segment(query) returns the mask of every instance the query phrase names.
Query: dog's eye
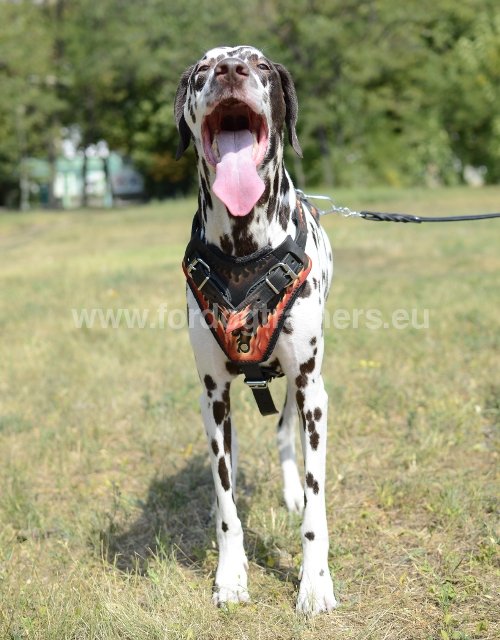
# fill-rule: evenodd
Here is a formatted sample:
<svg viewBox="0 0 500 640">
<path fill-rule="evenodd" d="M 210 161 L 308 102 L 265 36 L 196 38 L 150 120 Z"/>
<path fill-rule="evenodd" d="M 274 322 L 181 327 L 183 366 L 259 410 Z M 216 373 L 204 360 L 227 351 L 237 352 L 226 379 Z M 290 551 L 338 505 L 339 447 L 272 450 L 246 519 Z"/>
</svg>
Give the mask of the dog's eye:
<svg viewBox="0 0 500 640">
<path fill-rule="evenodd" d="M 209 65 L 200 65 L 197 69 L 197 73 L 204 72 L 208 71 L 210 69 Z"/>
<path fill-rule="evenodd" d="M 266 71 L 270 71 L 270 66 L 265 63 L 260 63 L 257 65 L 259 69 Z"/>
</svg>

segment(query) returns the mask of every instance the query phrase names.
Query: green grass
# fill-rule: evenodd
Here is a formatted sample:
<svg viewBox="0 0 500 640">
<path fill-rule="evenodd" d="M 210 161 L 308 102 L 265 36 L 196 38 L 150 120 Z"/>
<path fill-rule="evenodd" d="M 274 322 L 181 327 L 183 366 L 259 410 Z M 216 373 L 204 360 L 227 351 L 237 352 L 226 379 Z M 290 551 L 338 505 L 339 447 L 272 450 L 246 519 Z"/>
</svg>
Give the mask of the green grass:
<svg viewBox="0 0 500 640">
<path fill-rule="evenodd" d="M 149 327 L 160 305 L 167 303 L 168 321 L 181 324 L 185 293 L 180 261 L 189 234 L 194 199 L 114 212 L 1 214 L 0 231 L 0 639 L 204 639 L 406 639 L 439 640 L 494 639 L 499 634 L 497 529 L 499 377 L 498 373 L 499 221 L 413 226 L 324 218 L 335 249 L 336 275 L 328 310 L 378 309 L 387 320 L 396 309 L 430 311 L 429 329 L 369 329 L 361 319 L 358 328 L 328 329 L 324 373 L 330 397 L 330 423 L 327 498 L 331 545 L 330 560 L 341 607 L 332 614 L 307 621 L 293 613 L 300 556 L 299 519 L 289 516 L 283 506 L 273 418 L 260 418 L 248 391 L 238 380 L 232 396 L 241 449 L 239 504 L 250 562 L 251 605 L 218 610 L 209 601 L 217 556 L 211 510 L 212 492 L 205 440 L 197 406 L 199 389 L 186 329 Z M 337 203 L 367 209 L 451 214 L 500 210 L 500 188 L 481 189 L 337 192 Z M 150 309 L 146 329 L 75 328 L 72 308 Z M 283 396 L 282 380 L 274 382 L 274 396 Z"/>
</svg>

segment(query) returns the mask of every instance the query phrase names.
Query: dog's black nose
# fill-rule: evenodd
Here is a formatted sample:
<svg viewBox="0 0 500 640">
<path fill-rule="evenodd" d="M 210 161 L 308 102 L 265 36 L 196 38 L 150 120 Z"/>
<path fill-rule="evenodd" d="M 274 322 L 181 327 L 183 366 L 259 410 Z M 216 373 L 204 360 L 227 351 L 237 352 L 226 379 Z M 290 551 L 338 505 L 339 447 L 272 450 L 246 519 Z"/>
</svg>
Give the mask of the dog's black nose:
<svg viewBox="0 0 500 640">
<path fill-rule="evenodd" d="M 226 58 L 217 65 L 214 70 L 215 76 L 219 82 L 231 85 L 239 84 L 249 76 L 249 68 L 246 63 L 237 58 Z"/>
</svg>

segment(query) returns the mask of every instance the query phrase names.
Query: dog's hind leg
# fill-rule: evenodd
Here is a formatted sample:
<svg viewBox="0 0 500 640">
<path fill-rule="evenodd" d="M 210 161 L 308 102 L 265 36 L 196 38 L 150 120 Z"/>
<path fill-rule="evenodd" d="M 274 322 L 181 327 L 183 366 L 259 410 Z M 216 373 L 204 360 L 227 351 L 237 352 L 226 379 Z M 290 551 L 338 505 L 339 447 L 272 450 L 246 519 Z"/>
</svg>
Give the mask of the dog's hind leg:
<svg viewBox="0 0 500 640">
<path fill-rule="evenodd" d="M 301 514 L 304 508 L 304 493 L 296 462 L 295 437 L 295 431 L 297 420 L 297 410 L 295 398 L 295 389 L 294 385 L 289 385 L 282 413 L 279 420 L 278 425 L 277 437 L 279 454 L 283 477 L 283 493 L 286 506 L 289 511 Z"/>
</svg>

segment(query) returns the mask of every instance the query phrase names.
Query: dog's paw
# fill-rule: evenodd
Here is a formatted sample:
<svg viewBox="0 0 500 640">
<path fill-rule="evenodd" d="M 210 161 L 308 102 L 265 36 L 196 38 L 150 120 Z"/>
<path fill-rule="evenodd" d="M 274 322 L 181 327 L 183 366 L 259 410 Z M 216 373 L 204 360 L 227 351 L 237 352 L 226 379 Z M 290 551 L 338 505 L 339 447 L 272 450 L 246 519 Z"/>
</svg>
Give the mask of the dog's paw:
<svg viewBox="0 0 500 640">
<path fill-rule="evenodd" d="M 310 572 L 303 572 L 299 590 L 296 608 L 297 612 L 307 615 L 313 615 L 331 611 L 337 607 L 338 603 L 334 595 L 332 580 L 328 569 L 315 571 L 316 575 L 312 576 Z"/>
<path fill-rule="evenodd" d="M 303 488 L 300 483 L 297 487 L 285 487 L 283 495 L 284 495 L 284 499 L 287 509 L 290 513 L 296 513 L 302 515 L 304 508 L 304 495 Z"/>
<path fill-rule="evenodd" d="M 216 585 L 214 588 L 214 592 L 212 596 L 212 600 L 215 605 L 219 607 L 232 603 L 236 604 L 248 602 L 250 598 L 247 588 L 241 585 Z"/>
<path fill-rule="evenodd" d="M 247 573 L 248 563 L 245 555 L 241 557 L 227 558 L 219 565 L 216 576 L 212 600 L 215 605 L 221 606 L 227 603 L 241 603 L 250 601 L 247 586 Z"/>
</svg>

